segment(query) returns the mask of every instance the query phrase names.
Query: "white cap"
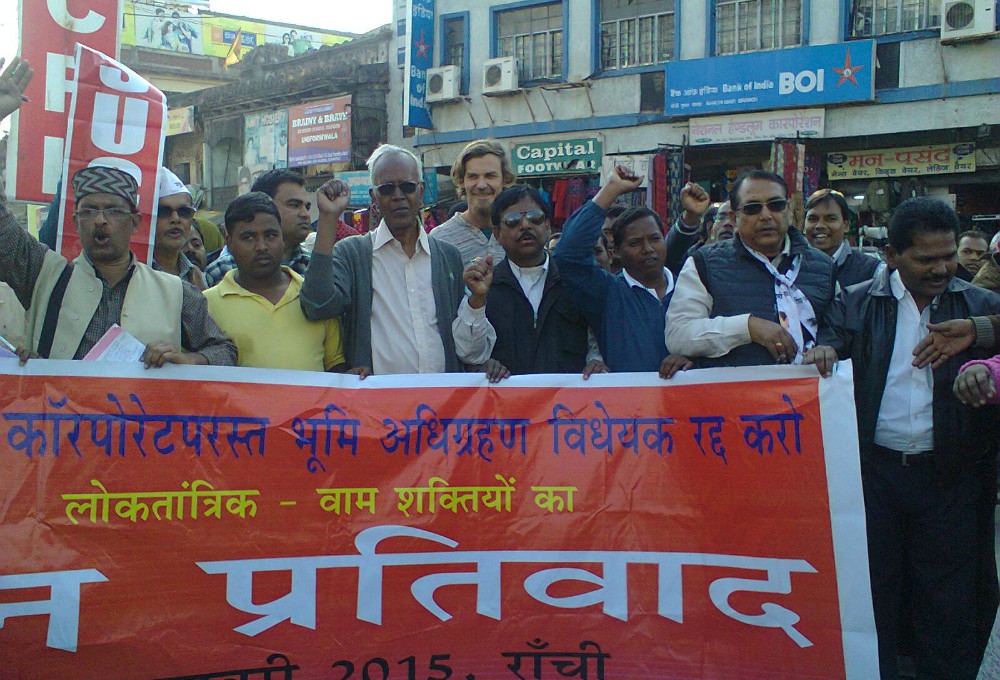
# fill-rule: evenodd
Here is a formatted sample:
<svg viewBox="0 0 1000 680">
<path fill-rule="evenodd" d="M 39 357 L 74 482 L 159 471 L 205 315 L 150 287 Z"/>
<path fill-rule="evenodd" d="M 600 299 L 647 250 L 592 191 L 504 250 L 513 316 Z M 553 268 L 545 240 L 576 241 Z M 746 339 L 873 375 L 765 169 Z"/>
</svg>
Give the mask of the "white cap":
<svg viewBox="0 0 1000 680">
<path fill-rule="evenodd" d="M 165 167 L 161 167 L 158 175 L 159 179 L 159 197 L 161 198 L 178 194 L 184 193 L 190 196 L 190 192 L 182 181 L 171 171 Z"/>
</svg>

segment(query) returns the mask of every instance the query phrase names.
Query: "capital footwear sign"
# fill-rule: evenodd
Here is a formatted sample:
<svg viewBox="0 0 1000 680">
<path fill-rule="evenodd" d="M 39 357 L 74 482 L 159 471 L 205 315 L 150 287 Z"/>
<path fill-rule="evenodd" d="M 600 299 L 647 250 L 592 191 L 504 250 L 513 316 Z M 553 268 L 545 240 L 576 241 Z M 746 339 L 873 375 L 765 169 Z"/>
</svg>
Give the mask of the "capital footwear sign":
<svg viewBox="0 0 1000 680">
<path fill-rule="evenodd" d="M 602 141 L 596 138 L 585 138 L 514 145 L 511 153 L 516 173 L 521 176 L 564 174 L 592 174 L 600 172 L 603 154 Z"/>
</svg>

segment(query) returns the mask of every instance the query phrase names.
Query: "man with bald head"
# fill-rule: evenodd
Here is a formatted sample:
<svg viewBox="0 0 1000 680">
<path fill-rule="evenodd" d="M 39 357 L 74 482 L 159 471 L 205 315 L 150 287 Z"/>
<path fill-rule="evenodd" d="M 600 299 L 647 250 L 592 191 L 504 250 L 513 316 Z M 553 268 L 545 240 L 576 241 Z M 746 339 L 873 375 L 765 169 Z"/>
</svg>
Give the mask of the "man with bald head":
<svg viewBox="0 0 1000 680">
<path fill-rule="evenodd" d="M 300 297 L 305 315 L 313 321 L 341 316 L 345 335 L 345 359 L 355 372 L 383 374 L 461 372 L 451 328 L 464 298 L 463 269 L 460 251 L 447 242 L 428 238 L 419 220 L 424 187 L 420 162 L 410 151 L 390 145 L 381 145 L 368 160 L 372 188 L 368 191 L 383 218 L 377 228 L 368 234 L 337 240 L 336 224 L 350 190 L 344 181 L 331 180 L 316 193 L 320 212 L 314 249 Z"/>
</svg>

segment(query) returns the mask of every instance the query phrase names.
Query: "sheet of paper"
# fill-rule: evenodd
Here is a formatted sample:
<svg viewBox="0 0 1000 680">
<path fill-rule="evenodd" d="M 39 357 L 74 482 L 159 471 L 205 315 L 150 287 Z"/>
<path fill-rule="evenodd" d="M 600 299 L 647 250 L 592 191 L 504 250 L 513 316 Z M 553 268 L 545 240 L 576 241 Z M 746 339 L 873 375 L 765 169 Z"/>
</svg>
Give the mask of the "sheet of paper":
<svg viewBox="0 0 1000 680">
<path fill-rule="evenodd" d="M 116 324 L 110 328 L 86 356 L 83 360 L 115 362 L 132 362 L 140 360 L 145 350 L 145 345 L 118 325 Z"/>
</svg>

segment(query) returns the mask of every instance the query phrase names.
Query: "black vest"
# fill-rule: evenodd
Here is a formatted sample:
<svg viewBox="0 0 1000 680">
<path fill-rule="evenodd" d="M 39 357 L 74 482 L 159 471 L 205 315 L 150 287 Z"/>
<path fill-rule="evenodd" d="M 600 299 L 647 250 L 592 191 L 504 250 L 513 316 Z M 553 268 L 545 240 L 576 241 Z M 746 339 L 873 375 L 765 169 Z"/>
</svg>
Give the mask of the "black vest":
<svg viewBox="0 0 1000 680">
<path fill-rule="evenodd" d="M 774 280 L 763 264 L 752 255 L 738 236 L 731 241 L 717 243 L 698 250 L 693 256 L 699 276 L 713 300 L 710 318 L 748 314 L 778 323 L 779 319 L 774 290 Z M 817 319 L 820 324 L 834 297 L 835 285 L 833 261 L 829 256 L 808 245 L 804 237 L 794 228 L 789 228 L 788 235 L 791 242 L 791 256 L 803 255 L 795 286 L 804 293 L 812 306 Z M 724 356 L 715 358 L 704 357 L 698 360 L 701 367 L 770 365 L 776 362 L 763 346 L 751 342 L 734 349 Z"/>
<path fill-rule="evenodd" d="M 852 285 L 872 279 L 879 266 L 880 262 L 877 258 L 868 255 L 856 249 L 851 249 L 843 264 L 835 265 L 837 281 L 842 289 Z"/>
</svg>

